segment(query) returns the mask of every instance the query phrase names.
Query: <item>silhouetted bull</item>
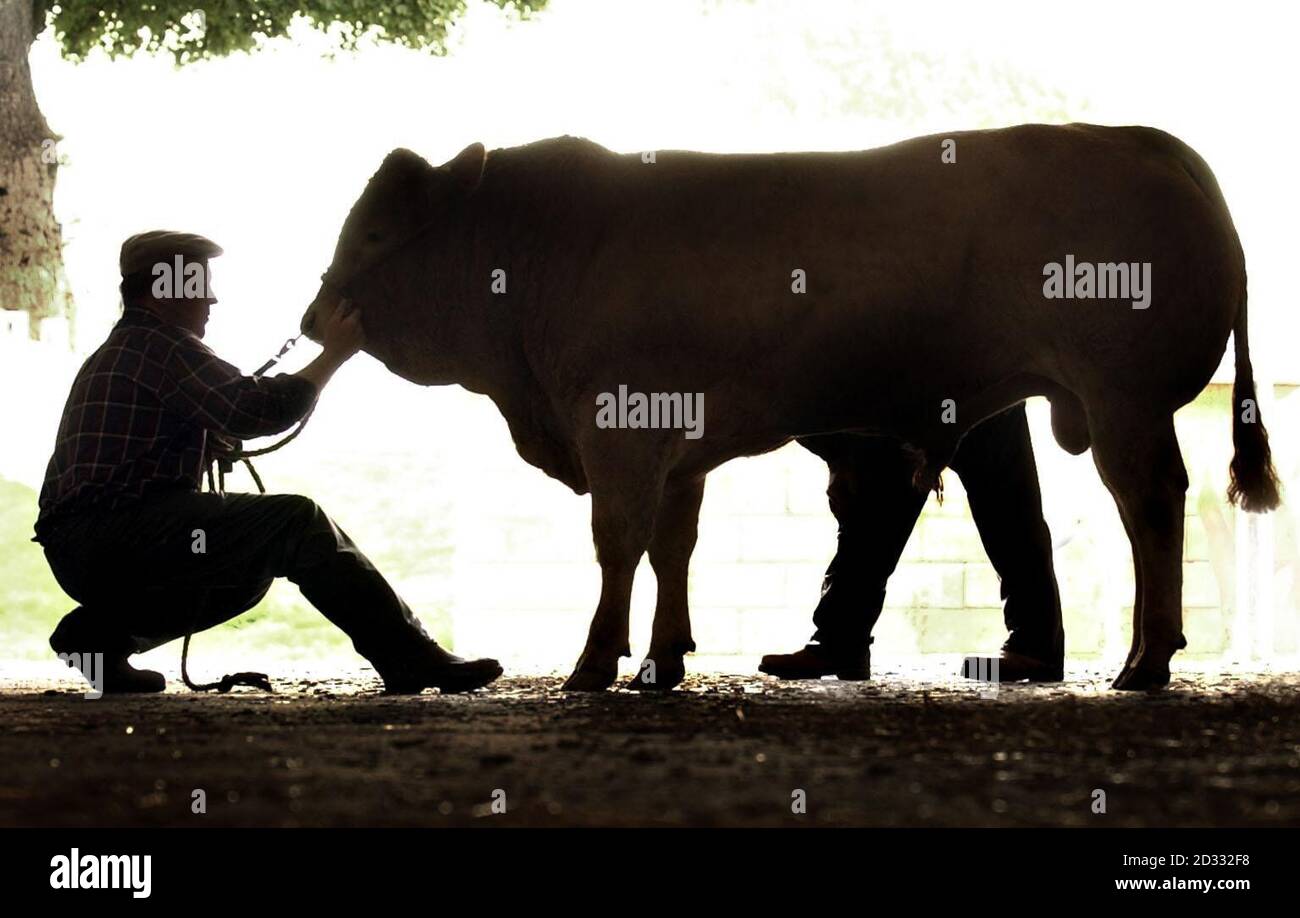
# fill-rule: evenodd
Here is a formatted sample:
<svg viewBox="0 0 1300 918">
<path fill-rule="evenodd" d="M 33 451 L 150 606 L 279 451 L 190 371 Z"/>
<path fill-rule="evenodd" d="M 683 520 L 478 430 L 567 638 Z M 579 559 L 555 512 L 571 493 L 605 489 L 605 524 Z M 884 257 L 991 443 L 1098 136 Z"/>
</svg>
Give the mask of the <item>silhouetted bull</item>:
<svg viewBox="0 0 1300 918">
<path fill-rule="evenodd" d="M 1246 279 L 1242 249 L 1216 181 L 1198 154 L 1154 128 L 1030 125 L 921 138 L 867 152 L 718 155 L 673 151 L 618 156 L 587 140 L 565 137 L 491 152 L 475 143 L 440 168 L 403 149 L 387 156 L 348 216 L 320 291 L 302 320 L 309 335 L 316 314 L 347 294 L 361 306 L 370 353 L 407 380 L 426 385 L 459 384 L 490 396 L 506 419 L 521 457 L 580 493 L 589 492 L 603 587 L 584 651 L 566 687 L 599 691 L 614 682 L 618 657 L 629 655 L 628 608 L 635 567 L 647 549 L 660 586 L 649 652 L 656 678 L 633 686 L 670 689 L 684 676 L 683 655 L 694 649 L 687 606 L 687 573 L 706 473 L 728 459 L 770 451 L 801 435 L 843 431 L 896 436 L 916 449 L 918 487 L 931 487 L 969 427 L 1033 394 L 1050 399 L 1054 437 L 1072 454 L 1090 447 L 1133 543 L 1137 582 L 1132 649 L 1115 687 L 1138 690 L 1167 683 L 1172 654 L 1186 645 L 1181 626 L 1181 553 L 1186 477 L 1171 417 L 1208 383 L 1233 332 L 1236 359 L 1230 499 L 1255 512 L 1279 502 L 1265 430 L 1258 418 L 1246 332 Z M 657 427 L 645 427 L 645 399 L 657 393 L 703 405 L 699 437 L 664 400 Z"/>
</svg>

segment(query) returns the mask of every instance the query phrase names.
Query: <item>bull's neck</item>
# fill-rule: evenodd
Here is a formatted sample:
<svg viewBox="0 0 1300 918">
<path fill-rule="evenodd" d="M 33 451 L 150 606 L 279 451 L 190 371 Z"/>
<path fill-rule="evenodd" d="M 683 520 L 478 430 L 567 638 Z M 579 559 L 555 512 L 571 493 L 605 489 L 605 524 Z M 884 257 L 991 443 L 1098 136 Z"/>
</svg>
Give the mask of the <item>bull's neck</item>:
<svg viewBox="0 0 1300 918">
<path fill-rule="evenodd" d="M 548 313 L 566 308 L 582 284 L 583 271 L 599 246 L 603 207 L 592 191 L 592 179 L 609 153 L 586 141 L 565 138 L 491 153 L 479 188 L 461 204 L 447 209 L 428 245 L 405 254 L 403 268 L 391 273 L 406 285 L 396 292 L 398 302 L 425 304 L 410 321 L 395 321 L 392 339 L 384 342 L 389 368 L 421 384 L 457 384 L 490 397 L 501 411 L 524 458 L 578 490 L 585 487 L 578 464 L 567 448 L 563 421 L 550 404 L 549 387 L 530 358 L 542 360 Z"/>
<path fill-rule="evenodd" d="M 592 158 L 609 154 L 587 142 L 566 137 L 529 146 L 492 152 L 480 185 L 457 218 L 442 275 L 455 289 L 457 337 L 467 346 L 463 351 L 484 358 L 460 362 L 459 381 L 468 388 L 489 394 L 503 407 L 516 401 L 521 386 L 537 387 L 527 348 L 539 346 L 548 313 L 565 308 L 581 283 L 582 270 L 591 258 L 600 223 L 599 208 L 587 187 L 592 171 Z"/>
</svg>

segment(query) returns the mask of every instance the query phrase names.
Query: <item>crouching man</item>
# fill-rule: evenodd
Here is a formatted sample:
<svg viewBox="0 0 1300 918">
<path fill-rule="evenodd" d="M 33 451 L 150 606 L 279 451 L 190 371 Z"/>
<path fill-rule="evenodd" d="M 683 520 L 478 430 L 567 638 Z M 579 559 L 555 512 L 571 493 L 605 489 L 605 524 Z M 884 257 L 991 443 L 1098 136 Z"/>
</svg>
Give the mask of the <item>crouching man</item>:
<svg viewBox="0 0 1300 918">
<path fill-rule="evenodd" d="M 442 649 L 360 549 L 313 501 L 303 496 L 200 493 L 201 475 L 210 457 L 234 441 L 279 433 L 305 416 L 330 378 L 365 342 L 359 314 L 343 305 L 328 318 L 322 331 L 323 353 L 300 372 L 267 378 L 246 377 L 201 342 L 214 298 L 208 280 L 209 261 L 223 250 L 200 235 L 155 231 L 128 238 L 121 249 L 123 315 L 102 345 L 82 365 L 70 390 L 40 497 L 36 534 L 59 585 L 81 605 L 62 619 L 49 641 L 58 654 L 104 654 L 101 690 L 108 692 L 158 692 L 166 687 L 162 674 L 131 667 L 128 656 L 222 623 L 257 605 L 277 576 L 290 579 L 316 608 L 351 637 L 356 650 L 374 665 L 389 692 L 414 693 L 433 686 L 447 692 L 475 690 L 495 680 L 503 671 L 494 659 L 463 660 Z M 173 271 L 170 292 L 156 282 Z"/>
</svg>

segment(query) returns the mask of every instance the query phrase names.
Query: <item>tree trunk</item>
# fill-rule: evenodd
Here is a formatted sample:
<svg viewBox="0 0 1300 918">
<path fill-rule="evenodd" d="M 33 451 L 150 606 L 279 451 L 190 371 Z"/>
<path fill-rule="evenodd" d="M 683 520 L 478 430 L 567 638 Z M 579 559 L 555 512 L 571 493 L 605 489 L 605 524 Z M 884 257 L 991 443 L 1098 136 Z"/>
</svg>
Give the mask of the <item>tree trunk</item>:
<svg viewBox="0 0 1300 918">
<path fill-rule="evenodd" d="M 29 62 L 29 50 L 36 37 L 38 24 L 34 0 L 0 0 L 0 309 L 27 311 L 31 316 L 32 337 L 36 337 L 41 317 L 64 315 L 71 319 L 72 302 L 64 271 L 61 227 L 53 213 L 53 194 L 57 165 L 57 136 L 52 133 L 36 101 Z"/>
</svg>

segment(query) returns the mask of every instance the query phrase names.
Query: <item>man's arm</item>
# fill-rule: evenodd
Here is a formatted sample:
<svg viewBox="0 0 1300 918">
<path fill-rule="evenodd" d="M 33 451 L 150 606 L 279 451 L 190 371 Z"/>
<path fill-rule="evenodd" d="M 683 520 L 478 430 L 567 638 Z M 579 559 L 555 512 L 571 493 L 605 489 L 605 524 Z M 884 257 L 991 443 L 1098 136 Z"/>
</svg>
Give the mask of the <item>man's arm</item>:
<svg viewBox="0 0 1300 918">
<path fill-rule="evenodd" d="M 357 352 L 365 341 L 358 312 L 337 308 L 322 328 L 322 353 L 299 373 L 266 378 L 247 377 L 192 336 L 174 345 L 166 360 L 167 379 L 158 393 L 166 407 L 223 436 L 242 440 L 279 433 L 303 417 L 314 404 L 322 388 L 342 364 Z"/>
</svg>

